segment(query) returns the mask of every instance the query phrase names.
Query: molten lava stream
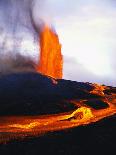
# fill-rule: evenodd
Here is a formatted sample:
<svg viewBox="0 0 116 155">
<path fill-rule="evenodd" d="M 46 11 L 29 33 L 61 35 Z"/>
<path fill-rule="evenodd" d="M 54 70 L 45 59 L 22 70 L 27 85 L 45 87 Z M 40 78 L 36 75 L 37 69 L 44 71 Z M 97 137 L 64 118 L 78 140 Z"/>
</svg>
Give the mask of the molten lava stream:
<svg viewBox="0 0 116 155">
<path fill-rule="evenodd" d="M 39 63 L 37 67 L 37 71 L 41 73 L 42 74 L 49 76 L 53 78 L 60 79 L 62 78 L 62 72 L 63 62 L 63 58 L 61 52 L 61 44 L 59 42 L 58 35 L 51 29 L 53 28 L 51 28 L 46 25 L 45 25 L 43 29 L 40 33 L 40 58 Z"/>
<path fill-rule="evenodd" d="M 28 116 L 22 117 L 24 116 L 5 117 L 1 117 L 0 120 L 0 143 L 4 143 L 10 140 L 25 137 L 39 136 L 40 135 L 47 132 L 61 130 L 74 127 L 78 127 L 77 126 L 89 124 L 93 122 L 99 121 L 99 120 L 111 115 L 116 114 L 116 94 L 113 94 L 107 97 L 108 96 L 106 96 L 109 106 L 109 107 L 105 109 L 95 110 L 89 107 L 85 106 L 84 105 L 81 100 L 82 105 L 81 107 L 74 111 L 63 113 L 51 115 L 35 116 Z M 77 105 L 79 105 L 78 101 L 74 101 L 74 105 L 77 102 Z M 98 91 L 94 91 L 95 94 Z M 104 94 L 102 93 L 101 93 L 102 95 Z"/>
</svg>

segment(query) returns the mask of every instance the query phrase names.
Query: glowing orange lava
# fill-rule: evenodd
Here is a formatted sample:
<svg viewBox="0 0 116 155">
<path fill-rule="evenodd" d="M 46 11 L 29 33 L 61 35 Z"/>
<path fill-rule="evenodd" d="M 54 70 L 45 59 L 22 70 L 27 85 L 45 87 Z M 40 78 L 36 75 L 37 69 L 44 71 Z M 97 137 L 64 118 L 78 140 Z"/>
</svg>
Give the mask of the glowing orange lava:
<svg viewBox="0 0 116 155">
<path fill-rule="evenodd" d="M 36 116 L 22 116 L 4 117 L 0 117 L 0 143 L 5 143 L 10 140 L 15 139 L 19 139 L 25 137 L 31 137 L 38 136 L 44 133 L 54 131 L 61 130 L 69 128 L 76 127 L 82 125 L 90 124 L 90 123 L 98 121 L 106 117 L 116 114 L 116 93 L 106 94 L 104 94 L 103 90 L 108 90 L 111 88 L 104 86 L 106 87 L 95 84 L 93 84 L 94 88 L 95 89 L 89 93 L 97 94 L 101 96 L 101 101 L 105 101 L 109 105 L 107 108 L 103 109 L 96 110 L 86 105 L 85 104 L 83 99 L 80 99 L 80 101 L 72 100 L 74 101 L 68 101 L 74 104 L 78 108 L 73 111 L 68 112 L 64 113 L 48 115 Z"/>
<path fill-rule="evenodd" d="M 45 27 L 44 27 L 42 32 L 41 30 L 40 37 L 40 58 L 39 63 L 37 67 L 37 71 L 41 73 L 42 74 L 58 79 L 61 79 L 62 77 L 63 58 L 61 52 L 61 44 L 59 42 L 58 36 L 52 29 L 45 25 Z"/>
</svg>

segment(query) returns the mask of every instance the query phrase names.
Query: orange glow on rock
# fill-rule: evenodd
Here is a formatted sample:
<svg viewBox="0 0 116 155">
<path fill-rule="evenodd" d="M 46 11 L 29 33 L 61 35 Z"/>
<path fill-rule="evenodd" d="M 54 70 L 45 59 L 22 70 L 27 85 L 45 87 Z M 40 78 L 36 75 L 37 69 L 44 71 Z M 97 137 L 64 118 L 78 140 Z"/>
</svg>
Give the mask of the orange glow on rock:
<svg viewBox="0 0 116 155">
<path fill-rule="evenodd" d="M 37 71 L 44 75 L 46 75 L 56 79 L 61 79 L 62 77 L 63 58 L 61 52 L 61 44 L 59 43 L 59 39 L 57 34 L 50 28 L 47 26 L 46 25 L 43 29 L 43 31 L 41 31 L 40 36 L 40 58 L 39 63 L 37 67 Z"/>
<path fill-rule="evenodd" d="M 107 102 L 107 103 L 109 106 L 107 108 L 96 110 L 91 107 L 87 105 L 85 105 L 85 99 L 75 100 L 70 101 L 66 100 L 70 103 L 73 103 L 77 108 L 73 111 L 56 114 L 47 115 L 35 116 L 8 116 L 0 117 L 0 144 L 3 143 L 5 143 L 9 141 L 14 139 L 18 139 L 26 137 L 37 137 L 42 134 L 44 133 L 56 131 L 70 128 L 75 127 L 82 125 L 86 125 L 91 123 L 96 122 L 102 119 L 113 115 L 116 114 L 116 93 L 112 93 L 108 95 L 104 93 L 104 90 L 110 90 L 110 88 L 109 87 L 96 84 L 93 84 L 94 88 L 90 93 L 94 94 L 99 95 L 101 96 L 100 100 L 103 101 Z"/>
</svg>

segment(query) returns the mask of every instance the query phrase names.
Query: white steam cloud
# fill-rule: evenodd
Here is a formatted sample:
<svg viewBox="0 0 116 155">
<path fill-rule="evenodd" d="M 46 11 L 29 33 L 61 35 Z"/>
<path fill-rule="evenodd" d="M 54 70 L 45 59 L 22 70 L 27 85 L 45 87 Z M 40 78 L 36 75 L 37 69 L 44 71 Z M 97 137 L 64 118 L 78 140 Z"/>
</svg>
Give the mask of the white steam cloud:
<svg viewBox="0 0 116 155">
<path fill-rule="evenodd" d="M 0 74 L 4 74 L 13 72 L 28 71 L 34 71 L 34 66 L 37 60 L 37 55 L 38 47 L 36 41 L 37 43 L 37 35 L 38 35 L 33 27 L 31 20 L 31 13 L 32 1 L 30 0 L 0 0 Z"/>
</svg>

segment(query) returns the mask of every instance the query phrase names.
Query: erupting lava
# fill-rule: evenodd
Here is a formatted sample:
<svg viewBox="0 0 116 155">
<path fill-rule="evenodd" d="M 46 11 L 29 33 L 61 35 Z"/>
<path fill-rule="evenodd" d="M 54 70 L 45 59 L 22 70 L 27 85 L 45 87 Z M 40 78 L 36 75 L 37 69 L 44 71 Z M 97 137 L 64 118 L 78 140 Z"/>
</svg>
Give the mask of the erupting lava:
<svg viewBox="0 0 116 155">
<path fill-rule="evenodd" d="M 60 79 L 62 78 L 62 74 L 63 60 L 61 52 L 61 44 L 59 42 L 58 36 L 52 29 L 45 25 L 45 26 L 41 32 L 40 35 L 40 59 L 39 63 L 37 67 L 37 71 L 44 75 L 46 75 L 56 79 Z"/>
</svg>

